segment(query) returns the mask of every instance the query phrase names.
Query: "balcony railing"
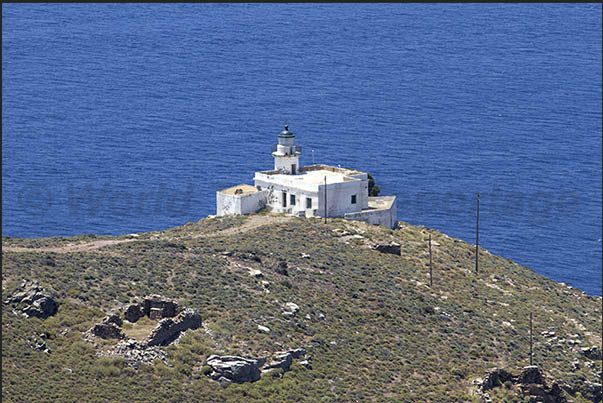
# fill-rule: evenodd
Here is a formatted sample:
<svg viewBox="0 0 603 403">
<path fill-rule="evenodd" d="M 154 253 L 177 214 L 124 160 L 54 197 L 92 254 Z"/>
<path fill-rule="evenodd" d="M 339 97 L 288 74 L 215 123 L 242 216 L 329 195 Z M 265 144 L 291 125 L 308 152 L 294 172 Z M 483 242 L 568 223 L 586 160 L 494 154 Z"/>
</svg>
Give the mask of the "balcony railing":
<svg viewBox="0 0 603 403">
<path fill-rule="evenodd" d="M 301 153 L 302 151 L 302 146 L 300 145 L 295 145 L 291 147 L 292 153 Z M 272 144 L 271 147 L 271 152 L 273 153 L 277 151 L 278 149 L 278 144 Z"/>
</svg>

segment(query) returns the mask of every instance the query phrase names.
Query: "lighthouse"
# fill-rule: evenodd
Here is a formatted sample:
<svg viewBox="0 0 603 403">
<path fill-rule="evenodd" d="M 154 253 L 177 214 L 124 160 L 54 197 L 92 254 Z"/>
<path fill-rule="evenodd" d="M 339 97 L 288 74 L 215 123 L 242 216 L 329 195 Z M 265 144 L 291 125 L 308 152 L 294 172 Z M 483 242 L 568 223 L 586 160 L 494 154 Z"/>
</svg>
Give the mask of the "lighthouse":
<svg viewBox="0 0 603 403">
<path fill-rule="evenodd" d="M 289 131 L 288 125 L 284 125 L 284 130 L 278 135 L 278 144 L 273 146 L 274 168 L 282 173 L 290 175 L 297 175 L 299 164 L 299 158 L 302 150 L 301 146 L 295 144 L 295 136 L 293 132 Z"/>
<path fill-rule="evenodd" d="M 395 228 L 397 224 L 396 196 L 369 197 L 368 184 L 368 174 L 354 169 L 317 164 L 299 167 L 299 159 L 302 152 L 301 146 L 295 144 L 295 136 L 286 124 L 278 136 L 278 143 L 272 145 L 272 155 L 274 159 L 274 169 L 260 171 L 256 171 L 253 179 L 254 185 L 242 184 L 221 190 L 216 192 L 216 216 L 222 216 L 251 214 L 265 209 L 272 212 L 301 217 L 337 217 Z"/>
</svg>

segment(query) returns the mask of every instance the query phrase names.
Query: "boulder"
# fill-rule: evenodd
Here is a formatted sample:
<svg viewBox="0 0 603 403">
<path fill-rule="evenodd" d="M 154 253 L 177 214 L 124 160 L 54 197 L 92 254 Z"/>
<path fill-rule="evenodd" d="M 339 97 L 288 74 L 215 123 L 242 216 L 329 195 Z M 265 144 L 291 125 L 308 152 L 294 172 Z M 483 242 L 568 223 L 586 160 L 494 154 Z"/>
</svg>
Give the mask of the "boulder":
<svg viewBox="0 0 603 403">
<path fill-rule="evenodd" d="M 134 323 L 144 316 L 143 310 L 140 304 L 131 304 L 129 305 L 128 305 L 124 312 L 124 318 L 130 322 Z"/>
<path fill-rule="evenodd" d="M 253 269 L 249 268 L 251 269 L 248 269 L 250 277 L 258 278 L 258 279 L 263 277 L 263 273 L 259 270 Z"/>
<path fill-rule="evenodd" d="M 208 365 L 212 370 L 209 375 L 213 379 L 219 381 L 221 385 L 228 385 L 228 381 L 237 383 L 254 382 L 260 379 L 261 375 L 260 368 L 264 363 L 266 359 L 252 359 L 236 356 L 224 356 L 212 355 L 206 360 L 205 365 Z"/>
<path fill-rule="evenodd" d="M 165 318 L 161 320 L 148 337 L 146 341 L 146 346 L 164 346 L 169 344 L 177 338 L 180 334 L 182 332 L 188 329 L 198 329 L 202 323 L 200 314 L 194 310 L 190 309 L 186 309 L 178 314 L 175 318 Z"/>
<path fill-rule="evenodd" d="M 270 333 L 271 331 L 268 327 L 260 325 L 257 325 L 258 330 L 265 333 Z"/>
<path fill-rule="evenodd" d="M 291 352 L 278 352 L 273 355 L 270 362 L 262 369 L 267 370 L 278 368 L 284 369 L 282 371 L 288 371 L 292 363 L 293 358 Z"/>
<path fill-rule="evenodd" d="M 51 352 L 50 348 L 47 346 L 46 341 L 49 336 L 45 333 L 41 333 L 39 334 L 35 333 L 28 338 L 29 343 L 30 347 L 35 351 L 49 353 Z"/>
<path fill-rule="evenodd" d="M 603 388 L 601 383 L 596 383 L 587 381 L 580 387 L 580 391 L 583 396 L 588 399 L 594 402 L 599 402 L 603 401 Z"/>
<path fill-rule="evenodd" d="M 401 255 L 401 245 L 395 242 L 391 242 L 390 244 L 379 244 L 374 247 L 379 252 L 388 254 Z"/>
<path fill-rule="evenodd" d="M 277 368 L 281 368 L 284 371 L 288 371 L 294 359 L 298 359 L 304 357 L 306 354 L 306 348 L 299 348 L 286 351 L 277 352 L 272 356 L 270 360 L 263 368 L 263 370 L 269 370 Z"/>
<path fill-rule="evenodd" d="M 288 265 L 286 261 L 280 261 L 274 269 L 274 271 L 281 275 L 288 276 Z"/>
<path fill-rule="evenodd" d="M 306 359 L 306 360 L 301 361 L 298 363 L 308 369 L 312 369 L 312 367 L 310 363 L 310 360 Z"/>
<path fill-rule="evenodd" d="M 298 305 L 294 303 L 289 302 L 285 304 L 285 310 L 294 314 L 298 312 L 299 311 L 299 307 Z"/>
<path fill-rule="evenodd" d="M 290 353 L 294 359 L 298 359 L 303 357 L 305 356 L 307 352 L 305 348 L 300 348 L 296 349 L 290 350 L 287 352 Z"/>
<path fill-rule="evenodd" d="M 593 347 L 586 347 L 581 349 L 580 352 L 587 358 L 593 360 L 601 360 L 602 358 L 602 353 L 600 348 L 595 346 L 591 346 Z"/>
<path fill-rule="evenodd" d="M 21 284 L 17 292 L 6 301 L 6 303 L 15 305 L 23 313 L 29 318 L 36 317 L 44 319 L 55 314 L 58 308 L 58 304 L 53 295 L 43 288 L 36 282 L 29 282 L 25 279 Z"/>
</svg>

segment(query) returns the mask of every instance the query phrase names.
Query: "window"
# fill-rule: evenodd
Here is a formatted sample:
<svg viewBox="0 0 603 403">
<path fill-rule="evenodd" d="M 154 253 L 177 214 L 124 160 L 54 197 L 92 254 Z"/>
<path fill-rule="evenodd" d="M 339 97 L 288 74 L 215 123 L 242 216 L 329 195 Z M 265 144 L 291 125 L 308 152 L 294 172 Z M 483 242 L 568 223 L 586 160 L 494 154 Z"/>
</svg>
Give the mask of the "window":
<svg viewBox="0 0 603 403">
<path fill-rule="evenodd" d="M 286 207 L 287 203 L 287 193 L 283 191 L 282 194 L 282 207 Z"/>
<path fill-rule="evenodd" d="M 308 209 L 312 208 L 312 199 L 310 198 L 306 198 L 306 208 Z"/>
<path fill-rule="evenodd" d="M 357 200 L 356 197 L 357 197 L 356 195 L 352 195 L 351 198 L 351 204 L 356 204 Z"/>
<path fill-rule="evenodd" d="M 296 198 L 294 194 L 291 194 L 290 197 L 290 205 L 293 206 L 296 204 Z"/>
<path fill-rule="evenodd" d="M 291 174 L 295 175 L 296 173 L 296 164 L 292 164 L 291 167 Z"/>
</svg>

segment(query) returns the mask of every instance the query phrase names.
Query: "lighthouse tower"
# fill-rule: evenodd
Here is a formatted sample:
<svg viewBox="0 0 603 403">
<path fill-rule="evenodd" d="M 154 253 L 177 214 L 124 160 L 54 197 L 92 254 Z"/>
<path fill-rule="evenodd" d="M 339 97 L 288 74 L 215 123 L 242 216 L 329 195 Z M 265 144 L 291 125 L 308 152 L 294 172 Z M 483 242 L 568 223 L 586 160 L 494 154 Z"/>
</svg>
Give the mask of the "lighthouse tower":
<svg viewBox="0 0 603 403">
<path fill-rule="evenodd" d="M 302 151 L 301 146 L 295 144 L 295 134 L 288 130 L 288 125 L 284 125 L 284 130 L 278 135 L 278 144 L 274 146 L 272 154 L 275 162 L 274 169 L 282 172 L 282 173 L 294 175 L 298 172 L 299 164 L 299 157 Z"/>
</svg>

